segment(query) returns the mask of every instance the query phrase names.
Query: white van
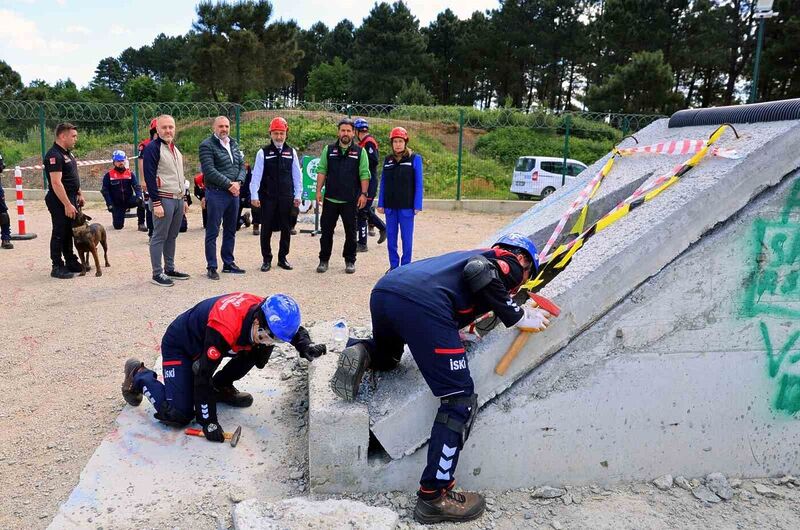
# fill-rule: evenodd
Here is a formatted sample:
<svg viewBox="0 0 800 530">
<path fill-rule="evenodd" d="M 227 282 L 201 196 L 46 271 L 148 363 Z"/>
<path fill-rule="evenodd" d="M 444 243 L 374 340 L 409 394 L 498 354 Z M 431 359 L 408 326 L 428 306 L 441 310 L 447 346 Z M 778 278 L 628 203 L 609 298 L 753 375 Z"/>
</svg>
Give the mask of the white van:
<svg viewBox="0 0 800 530">
<path fill-rule="evenodd" d="M 566 177 L 562 183 L 563 158 L 550 157 L 524 156 L 518 158 L 514 169 L 510 191 L 517 194 L 520 199 L 536 197 L 544 198 L 566 183 L 574 180 L 577 175 L 588 167 L 579 161 L 571 159 L 567 159 Z"/>
</svg>

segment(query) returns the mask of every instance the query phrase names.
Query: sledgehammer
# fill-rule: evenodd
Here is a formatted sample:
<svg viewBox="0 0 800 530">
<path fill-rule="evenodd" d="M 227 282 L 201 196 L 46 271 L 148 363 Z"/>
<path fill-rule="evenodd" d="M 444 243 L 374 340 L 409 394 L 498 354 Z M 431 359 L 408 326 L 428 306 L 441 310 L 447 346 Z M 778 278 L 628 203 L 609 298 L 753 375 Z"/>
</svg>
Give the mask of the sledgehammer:
<svg viewBox="0 0 800 530">
<path fill-rule="evenodd" d="M 225 440 L 229 440 L 231 447 L 236 447 L 240 439 L 242 430 L 240 425 L 232 432 L 224 432 L 224 436 Z M 192 428 L 188 428 L 184 431 L 186 435 L 204 437 L 203 429 Z"/>
<path fill-rule="evenodd" d="M 504 375 L 512 362 L 526 343 L 532 332 L 524 331 L 520 331 L 518 335 L 512 344 L 496 366 L 495 371 L 496 375 Z M 535 293 L 528 293 L 535 306 L 543 309 L 548 312 L 554 317 L 560 316 L 560 308 L 554 303 L 548 299 Z"/>
</svg>

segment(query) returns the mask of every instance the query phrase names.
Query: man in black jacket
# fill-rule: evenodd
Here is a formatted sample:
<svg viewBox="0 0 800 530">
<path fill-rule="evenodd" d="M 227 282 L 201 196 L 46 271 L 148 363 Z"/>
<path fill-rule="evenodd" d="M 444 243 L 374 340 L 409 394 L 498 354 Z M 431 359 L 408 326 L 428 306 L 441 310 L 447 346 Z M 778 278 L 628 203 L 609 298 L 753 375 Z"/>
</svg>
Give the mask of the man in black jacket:
<svg viewBox="0 0 800 530">
<path fill-rule="evenodd" d="M 221 222 L 223 229 L 223 236 L 221 250 L 223 265 L 222 272 L 240 274 L 246 272 L 237 266 L 234 260 L 234 248 L 239 212 L 239 201 L 240 189 L 245 179 L 245 169 L 242 155 L 236 142 L 229 137 L 230 127 L 229 119 L 224 116 L 218 116 L 213 123 L 214 134 L 202 142 L 199 147 L 199 155 L 206 191 L 207 223 L 205 237 L 205 252 L 207 263 L 207 274 L 210 279 L 218 280 L 216 242 Z"/>
</svg>

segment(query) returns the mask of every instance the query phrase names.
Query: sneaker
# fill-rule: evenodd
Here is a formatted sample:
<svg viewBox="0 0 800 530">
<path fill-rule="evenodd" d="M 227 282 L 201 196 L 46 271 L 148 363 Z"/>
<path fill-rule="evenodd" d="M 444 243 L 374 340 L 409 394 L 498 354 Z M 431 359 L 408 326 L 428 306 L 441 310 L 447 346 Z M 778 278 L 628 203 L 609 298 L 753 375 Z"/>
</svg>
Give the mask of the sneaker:
<svg viewBox="0 0 800 530">
<path fill-rule="evenodd" d="M 259 225 L 253 224 L 253 232 L 252 230 L 253 235 L 260 235 L 260 230 Z"/>
<path fill-rule="evenodd" d="M 138 227 L 138 231 L 143 232 L 147 232 L 148 230 L 145 224 L 139 224 Z"/>
<path fill-rule="evenodd" d="M 346 262 L 345 272 L 348 274 L 352 274 L 355 273 L 355 263 L 353 262 Z"/>
<path fill-rule="evenodd" d="M 153 276 L 151 282 L 156 285 L 164 287 L 169 287 L 174 286 L 173 280 L 165 274 L 161 273 Z"/>
<path fill-rule="evenodd" d="M 381 244 L 385 241 L 387 236 L 386 229 L 382 229 L 384 230 L 380 230 L 380 234 L 378 240 L 377 239 L 377 244 Z"/>
<path fill-rule="evenodd" d="M 2 240 L 2 242 L 0 245 L 3 249 L 13 249 L 14 247 L 10 240 Z"/>
<path fill-rule="evenodd" d="M 207 270 L 207 277 L 212 280 L 218 280 L 221 278 L 220 277 L 216 269 L 217 268 L 209 267 Z"/>
<path fill-rule="evenodd" d="M 368 248 L 367 244 L 357 244 L 357 248 L 356 251 L 360 253 L 367 252 L 368 252 Z"/>
<path fill-rule="evenodd" d="M 222 271 L 223 273 L 238 274 L 243 274 L 247 271 L 238 267 L 235 262 L 231 262 L 231 263 L 223 265 Z"/>
<path fill-rule="evenodd" d="M 144 363 L 134 358 L 129 358 L 124 365 L 124 372 L 125 376 L 121 388 L 123 396 L 126 402 L 132 406 L 136 407 L 140 405 L 142 400 L 142 393 L 133 389 L 134 381 L 134 377 L 140 370 L 145 369 Z"/>
<path fill-rule="evenodd" d="M 249 212 L 245 213 L 244 213 L 242 217 L 244 224 L 245 227 L 248 228 L 251 226 L 251 215 Z"/>
<path fill-rule="evenodd" d="M 261 273 L 262 272 L 267 272 L 272 269 L 270 268 L 272 267 L 271 262 L 263 262 L 260 268 Z"/>
<path fill-rule="evenodd" d="M 278 267 L 279 267 L 285 270 L 293 270 L 293 266 L 287 261 L 286 260 L 280 261 L 279 259 L 278 263 Z"/>
<path fill-rule="evenodd" d="M 369 352 L 366 346 L 362 343 L 358 343 L 343 350 L 339 357 L 337 369 L 330 383 L 333 391 L 339 398 L 349 401 L 354 400 L 357 396 L 364 373 L 369 366 L 371 360 Z"/>
<path fill-rule="evenodd" d="M 66 264 L 66 268 L 69 272 L 78 273 L 84 272 L 81 263 L 78 261 L 68 261 Z M 91 267 L 88 262 L 86 265 L 86 272 L 91 271 Z"/>
<path fill-rule="evenodd" d="M 53 266 L 50 276 L 54 278 L 63 279 L 69 279 L 73 278 L 75 274 L 62 265 L 63 266 Z"/>
<path fill-rule="evenodd" d="M 414 512 L 414 519 L 418 522 L 425 524 L 430 524 L 448 521 L 453 522 L 463 522 L 476 519 L 482 515 L 485 509 L 485 500 L 481 494 L 470 492 L 456 492 L 448 489 L 435 499 L 429 500 L 418 497 Z"/>
<path fill-rule="evenodd" d="M 164 273 L 165 275 L 174 280 L 187 280 L 191 277 L 189 274 L 180 272 L 175 270 L 166 270 Z"/>
<path fill-rule="evenodd" d="M 316 270 L 316 272 L 321 273 L 325 273 L 328 269 L 328 261 L 320 261 L 320 262 Z"/>
<path fill-rule="evenodd" d="M 238 407 L 242 408 L 251 406 L 253 402 L 253 396 L 249 393 L 238 391 L 233 384 L 225 386 L 220 386 L 214 385 L 214 394 L 216 401 L 227 404 L 234 407 Z"/>
</svg>

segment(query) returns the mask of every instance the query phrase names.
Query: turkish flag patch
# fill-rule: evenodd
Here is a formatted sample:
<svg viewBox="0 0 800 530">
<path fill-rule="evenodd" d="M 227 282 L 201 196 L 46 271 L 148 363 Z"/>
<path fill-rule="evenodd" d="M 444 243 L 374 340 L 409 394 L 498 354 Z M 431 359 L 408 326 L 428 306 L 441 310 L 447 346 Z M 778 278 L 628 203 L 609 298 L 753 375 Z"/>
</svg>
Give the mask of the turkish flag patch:
<svg viewBox="0 0 800 530">
<path fill-rule="evenodd" d="M 211 346 L 207 351 L 207 356 L 210 360 L 215 361 L 219 360 L 221 356 L 221 352 L 213 346 Z"/>
<path fill-rule="evenodd" d="M 498 260 L 497 263 L 501 271 L 504 275 L 508 275 L 510 271 L 510 267 L 507 262 L 506 262 L 502 260 Z"/>
<path fill-rule="evenodd" d="M 49 157 L 49 163 L 53 165 L 56 164 L 56 159 L 55 157 L 51 157 L 50 159 Z"/>
</svg>

